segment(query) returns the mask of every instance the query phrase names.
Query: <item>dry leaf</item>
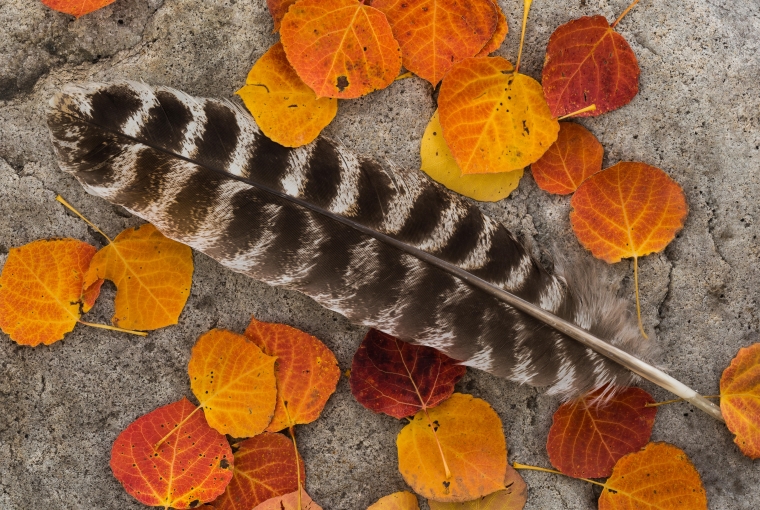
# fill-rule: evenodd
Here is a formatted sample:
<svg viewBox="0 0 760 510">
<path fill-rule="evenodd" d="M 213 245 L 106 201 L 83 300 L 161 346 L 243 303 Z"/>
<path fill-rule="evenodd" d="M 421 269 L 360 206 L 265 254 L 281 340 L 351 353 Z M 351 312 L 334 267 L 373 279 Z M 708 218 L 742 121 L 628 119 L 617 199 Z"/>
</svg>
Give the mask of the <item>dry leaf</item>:
<svg viewBox="0 0 760 510">
<path fill-rule="evenodd" d="M 593 134 L 581 125 L 569 122 L 561 122 L 558 137 L 555 143 L 551 145 L 545 154 L 531 166 L 533 177 L 540 188 L 550 193 L 564 195 L 573 193 L 583 181 L 592 175 L 601 171 L 602 167 L 604 149 L 601 144 Z"/>
<path fill-rule="evenodd" d="M 478 57 L 484 57 L 497 50 L 503 43 L 508 33 L 508 22 L 499 4 L 494 0 L 493 2 L 497 12 L 497 26 L 492 36 L 482 49 L 474 56 Z"/>
<path fill-rule="evenodd" d="M 522 478 L 519 474 L 513 467 L 508 465 L 505 480 L 505 489 L 500 490 L 472 501 L 457 503 L 444 503 L 431 500 L 427 500 L 431 510 L 522 510 L 527 500 L 527 486 Z"/>
<path fill-rule="evenodd" d="M 438 111 L 436 111 L 430 121 L 423 136 L 420 150 L 421 160 L 421 169 L 431 178 L 451 190 L 473 199 L 480 201 L 494 202 L 507 197 L 518 186 L 523 174 L 522 169 L 504 173 L 464 175 L 454 159 L 443 137 Z"/>
<path fill-rule="evenodd" d="M 734 441 L 744 454 L 753 459 L 760 458 L 760 342 L 749 347 L 740 349 L 728 368 L 723 372 L 720 383 L 720 408 L 728 428 L 735 436 Z"/>
<path fill-rule="evenodd" d="M 266 0 L 267 6 L 274 21 L 274 30 L 275 32 L 279 31 L 282 19 L 287 12 L 291 5 L 292 5 L 298 0 Z"/>
<path fill-rule="evenodd" d="M 222 433 L 237 437 L 252 437 L 264 431 L 274 415 L 277 392 L 274 368 L 276 358 L 264 354 L 259 347 L 244 336 L 226 330 L 214 329 L 201 336 L 193 348 L 188 370 L 192 391 L 204 409 L 209 425 Z"/>
<path fill-rule="evenodd" d="M 258 505 L 252 510 L 322 510 L 322 508 L 313 501 L 306 492 L 305 490 L 301 489 L 300 508 L 299 507 L 299 499 L 298 490 L 284 496 L 280 496 L 270 499 L 265 502 Z"/>
<path fill-rule="evenodd" d="M 368 507 L 367 510 L 419 510 L 419 506 L 417 498 L 415 495 L 407 491 L 400 491 L 381 498 L 376 502 Z"/>
<path fill-rule="evenodd" d="M 93 12 L 114 2 L 114 0 L 41 0 L 44 5 L 56 11 L 72 15 L 78 18 L 83 15 Z"/>
</svg>

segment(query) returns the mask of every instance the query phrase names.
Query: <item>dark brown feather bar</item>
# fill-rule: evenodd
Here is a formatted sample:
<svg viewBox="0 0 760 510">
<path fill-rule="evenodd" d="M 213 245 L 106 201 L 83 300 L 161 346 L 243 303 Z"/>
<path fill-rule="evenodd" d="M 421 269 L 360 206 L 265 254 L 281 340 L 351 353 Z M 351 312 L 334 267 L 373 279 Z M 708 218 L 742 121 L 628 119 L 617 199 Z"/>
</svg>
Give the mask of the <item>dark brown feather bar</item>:
<svg viewBox="0 0 760 510">
<path fill-rule="evenodd" d="M 483 215 L 477 207 L 414 171 L 389 172 L 372 159 L 358 157 L 325 137 L 298 149 L 285 148 L 264 137 L 251 117 L 230 102 L 192 97 L 174 89 L 130 82 L 70 84 L 51 100 L 48 121 L 61 169 L 74 175 L 88 192 L 122 206 L 150 222 L 169 237 L 209 255 L 227 267 L 271 284 L 298 290 L 353 321 L 419 344 L 429 345 L 466 364 L 520 383 L 549 387 L 547 392 L 569 398 L 606 385 L 612 388 L 631 384 L 638 374 L 684 398 L 719 419 L 719 409 L 692 390 L 642 360 L 650 349 L 631 319 L 625 304 L 601 284 L 548 273 L 502 225 Z"/>
</svg>

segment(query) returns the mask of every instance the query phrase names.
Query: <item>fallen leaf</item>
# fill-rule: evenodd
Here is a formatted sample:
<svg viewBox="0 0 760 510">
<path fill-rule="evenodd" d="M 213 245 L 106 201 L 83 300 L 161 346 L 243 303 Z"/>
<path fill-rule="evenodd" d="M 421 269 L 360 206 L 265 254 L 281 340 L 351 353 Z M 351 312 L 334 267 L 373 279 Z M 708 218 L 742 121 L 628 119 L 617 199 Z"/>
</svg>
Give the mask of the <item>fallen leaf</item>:
<svg viewBox="0 0 760 510">
<path fill-rule="evenodd" d="M 489 40 L 479 52 L 474 56 L 478 57 L 487 56 L 498 49 L 506 38 L 509 29 L 507 19 L 497 1 L 493 2 L 497 12 L 497 25 L 493 34 Z"/>
<path fill-rule="evenodd" d="M 415 495 L 407 491 L 401 491 L 383 497 L 373 504 L 368 507 L 367 510 L 419 510 L 419 506 L 417 498 Z"/>
<path fill-rule="evenodd" d="M 401 68 L 401 52 L 384 14 L 378 10 L 354 0 L 300 0 L 291 6 L 282 21 L 281 38 L 288 60 L 305 83 L 315 91 L 318 97 L 355 98 L 386 87 L 394 81 Z"/>
<path fill-rule="evenodd" d="M 328 399 L 334 392 L 340 377 L 340 369 L 333 352 L 317 338 L 288 325 L 262 322 L 252 319 L 244 334 L 268 355 L 277 357 L 275 372 L 277 383 L 277 402 L 273 418 L 267 429 L 272 433 L 295 425 L 309 423 L 317 419 Z"/>
<path fill-rule="evenodd" d="M 735 436 L 734 441 L 741 450 L 743 454 L 753 459 L 760 458 L 760 342 L 749 347 L 740 349 L 728 368 L 723 372 L 720 383 L 720 408 L 728 428 Z"/>
<path fill-rule="evenodd" d="M 438 101 L 440 118 L 444 138 L 463 174 L 497 173 L 519 170 L 539 159 L 557 138 L 560 125 L 549 112 L 540 84 L 526 75 L 514 73 L 512 65 L 502 57 L 480 57 L 467 59 L 453 66 L 442 82 Z"/>
<path fill-rule="evenodd" d="M 299 454 L 297 460 L 293 442 L 283 435 L 266 432 L 236 444 L 237 449 L 234 453 L 234 474 L 223 495 L 214 501 L 213 505 L 218 510 L 249 510 L 270 499 L 288 494 L 298 489 L 299 475 L 296 470 L 298 465 L 301 485 L 305 483 L 305 471 L 303 461 Z"/>
<path fill-rule="evenodd" d="M 299 503 L 298 490 L 283 496 L 278 496 L 256 506 L 253 510 L 322 510 L 322 508 L 313 501 L 306 492 L 305 490 L 301 489 L 301 493 L 300 508 Z"/>
<path fill-rule="evenodd" d="M 539 160 L 532 164 L 531 169 L 534 179 L 540 188 L 550 193 L 564 195 L 573 193 L 583 181 L 592 175 L 601 171 L 604 150 L 601 144 L 593 134 L 580 124 L 569 122 L 561 122 L 558 137 L 556 141 Z"/>
<path fill-rule="evenodd" d="M 276 358 L 263 353 L 260 348 L 244 336 L 223 329 L 214 329 L 202 335 L 193 347 L 188 369 L 192 391 L 203 408 L 209 425 L 221 433 L 237 437 L 252 437 L 264 431 L 271 420 L 274 412 L 277 395 L 274 366 Z"/>
<path fill-rule="evenodd" d="M 611 476 L 606 482 L 599 501 L 599 510 L 631 510 L 635 509 L 668 510 L 682 509 L 687 510 L 707 509 L 707 501 L 705 491 L 699 474 L 685 453 L 669 443 L 650 443 L 641 451 L 626 455 L 617 462 Z"/>
<path fill-rule="evenodd" d="M 333 119 L 337 111 L 337 99 L 325 98 L 317 98 L 313 90 L 303 82 L 287 60 L 282 44 L 278 42 L 273 46 L 254 64 L 247 77 L 245 86 L 237 92 L 256 121 L 257 125 L 268 138 L 284 146 L 291 147 L 298 147 L 312 142 Z"/>
<path fill-rule="evenodd" d="M 167 238 L 151 224 L 145 224 L 138 227 L 126 229 L 94 256 L 85 277 L 84 285 L 86 289 L 98 279 L 107 279 L 113 281 L 117 288 L 115 303 L 115 313 L 111 323 L 121 328 L 136 330 L 153 330 L 177 323 L 180 314 L 189 296 L 193 271 L 192 251 L 189 247 Z"/>
<path fill-rule="evenodd" d="M 93 12 L 114 2 L 116 0 L 41 0 L 44 5 L 56 11 L 68 14 L 77 17 Z"/>
<path fill-rule="evenodd" d="M 211 501 L 223 493 L 233 474 L 233 455 L 226 438 L 207 424 L 203 412 L 199 412 L 184 396 L 181 400 L 159 408 L 135 420 L 118 436 L 112 448 L 110 465 L 114 475 L 121 483 L 127 492 L 145 505 L 170 507 L 178 509 L 193 508 L 199 504 Z"/>
<path fill-rule="evenodd" d="M 505 488 L 504 483 L 507 465 L 506 461 L 507 451 L 501 420 L 487 402 L 468 395 L 456 393 L 435 408 L 418 412 L 402 430 L 397 439 L 400 472 L 408 485 L 418 494 L 428 499 L 444 502 L 461 502 L 473 500 Z M 447 479 L 440 452 L 447 460 L 452 476 Z M 440 443 L 440 450 L 436 438 Z"/>
<path fill-rule="evenodd" d="M 649 442 L 657 411 L 657 407 L 646 407 L 646 404 L 655 402 L 651 395 L 639 388 L 629 387 L 619 391 L 606 401 L 597 401 L 604 396 L 605 387 L 574 401 L 562 404 L 554 414 L 547 441 L 547 449 L 552 466 L 572 477 L 595 478 L 606 477 L 610 475 L 616 462 L 625 455 L 639 450 Z"/>
<path fill-rule="evenodd" d="M 490 0 L 374 0 L 372 5 L 386 15 L 401 48 L 404 67 L 431 83 L 435 87 L 454 64 L 477 54 L 489 41 L 496 30 L 499 20 L 496 5 Z"/>
<path fill-rule="evenodd" d="M 485 174 L 463 175 L 452 155 L 443 137 L 438 112 L 436 111 L 430 121 L 422 138 L 420 154 L 421 158 L 421 170 L 434 180 L 451 190 L 478 201 L 494 202 L 507 197 L 518 186 L 523 174 L 523 169 L 493 174 Z"/>
<path fill-rule="evenodd" d="M 621 162 L 585 180 L 573 195 L 571 202 L 573 209 L 570 215 L 573 230 L 581 243 L 596 257 L 613 264 L 624 258 L 635 258 L 663 250 L 682 227 L 687 213 L 687 208 L 683 189 L 662 170 L 643 163 Z"/>
<path fill-rule="evenodd" d="M 481 498 L 471 501 L 456 503 L 444 503 L 431 500 L 427 500 L 431 510 L 522 510 L 527 500 L 527 486 L 522 478 L 516 470 L 507 464 L 507 474 L 505 480 L 505 489 L 499 490 Z"/>
<path fill-rule="evenodd" d="M 414 414 L 421 410 L 435 407 L 452 395 L 455 383 L 461 379 L 466 372 L 466 367 L 433 348 L 410 344 L 374 329 L 370 329 L 353 358 L 350 379 L 351 392 L 359 403 L 376 412 L 381 412 L 400 419 Z"/>
<path fill-rule="evenodd" d="M 54 239 L 50 240 L 39 240 L 17 248 L 11 248 L 0 276 L 0 328 L 13 340 L 22 345 L 36 346 L 41 343 L 48 345 L 63 338 L 65 334 L 73 330 L 81 315 L 80 306 L 89 308 L 84 302 L 93 304 L 101 285 L 94 286 L 88 294 L 83 294 L 84 275 L 96 251 L 93 246 L 75 239 Z"/>
<path fill-rule="evenodd" d="M 298 0 L 266 0 L 267 6 L 274 21 L 274 32 L 280 31 L 280 28 L 282 19 L 287 12 L 291 5 L 292 5 Z"/>
<path fill-rule="evenodd" d="M 542 76 L 543 90 L 553 116 L 558 117 L 572 113 L 591 105 L 596 105 L 596 110 L 583 113 L 578 116 L 597 116 L 618 108 L 630 102 L 637 93 L 640 72 L 636 57 L 626 40 L 610 26 L 605 17 L 599 15 L 573 20 L 557 28 L 549 38 Z"/>
</svg>

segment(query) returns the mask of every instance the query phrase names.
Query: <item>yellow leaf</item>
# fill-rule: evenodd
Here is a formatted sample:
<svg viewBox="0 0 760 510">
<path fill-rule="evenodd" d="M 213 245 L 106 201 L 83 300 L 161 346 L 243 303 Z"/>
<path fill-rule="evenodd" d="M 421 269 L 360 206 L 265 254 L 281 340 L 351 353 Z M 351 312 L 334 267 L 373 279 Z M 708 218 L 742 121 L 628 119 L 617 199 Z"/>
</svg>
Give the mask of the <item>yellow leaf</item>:
<svg viewBox="0 0 760 510">
<path fill-rule="evenodd" d="M 458 503 L 444 503 L 431 500 L 427 501 L 431 510 L 522 510 L 527 500 L 527 486 L 517 471 L 508 465 L 505 481 L 505 489 L 500 490 L 483 497 L 470 501 Z"/>
<path fill-rule="evenodd" d="M 419 507 L 417 497 L 413 494 L 407 491 L 400 491 L 381 498 L 376 502 L 366 509 L 369 510 L 419 510 Z"/>
<path fill-rule="evenodd" d="M 314 91 L 305 84 L 287 60 L 282 44 L 278 42 L 269 49 L 254 65 L 247 76 L 246 85 L 237 92 L 255 119 L 262 132 L 273 141 L 288 147 L 296 147 L 310 143 L 335 117 L 337 110 L 337 99 L 324 97 L 318 99 Z"/>
<path fill-rule="evenodd" d="M 423 136 L 421 147 L 421 169 L 435 181 L 456 192 L 473 199 L 481 201 L 494 202 L 507 197 L 518 186 L 523 173 L 523 169 L 493 174 L 464 175 L 454 159 L 443 137 L 438 111 L 436 111 L 430 121 Z"/>
</svg>

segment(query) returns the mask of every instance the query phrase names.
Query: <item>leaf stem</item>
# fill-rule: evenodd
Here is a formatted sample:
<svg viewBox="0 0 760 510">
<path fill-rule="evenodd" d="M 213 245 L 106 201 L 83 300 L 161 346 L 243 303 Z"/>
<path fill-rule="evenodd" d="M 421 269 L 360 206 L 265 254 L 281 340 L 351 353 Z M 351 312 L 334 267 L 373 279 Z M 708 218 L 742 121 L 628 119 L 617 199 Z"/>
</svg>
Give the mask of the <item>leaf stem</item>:
<svg viewBox="0 0 760 510">
<path fill-rule="evenodd" d="M 110 244 L 112 241 L 102 230 L 89 220 L 82 214 L 64 199 L 60 195 L 56 195 L 56 201 L 57 201 L 67 208 L 104 237 L 105 237 Z"/>
<path fill-rule="evenodd" d="M 436 428 L 433 423 L 428 413 L 427 408 L 423 408 L 424 411 L 429 423 L 431 430 L 436 441 L 437 446 L 443 463 L 445 474 L 446 480 L 450 479 L 452 475 L 443 452 L 442 446 L 437 435 Z"/>
<path fill-rule="evenodd" d="M 412 77 L 413 75 L 414 74 L 410 71 L 405 72 L 397 76 L 394 80 L 395 81 L 397 81 Z"/>
<path fill-rule="evenodd" d="M 290 435 L 291 439 L 293 443 L 296 463 L 296 469 L 298 489 L 298 510 L 302 510 L 302 498 L 301 491 L 302 491 L 300 475 L 300 469 L 299 456 L 298 452 L 294 426 L 287 407 L 287 405 L 283 400 L 283 406 L 288 422 L 288 431 Z"/>
<path fill-rule="evenodd" d="M 538 471 L 556 474 L 585 481 L 589 483 L 597 485 L 602 487 L 606 487 L 605 483 L 598 482 L 590 479 L 577 477 L 573 477 L 557 470 L 528 465 L 524 465 L 513 461 L 513 466 L 515 469 L 530 470 Z"/>
<path fill-rule="evenodd" d="M 666 400 L 666 401 L 650 403 L 646 403 L 644 407 L 656 407 L 669 404 L 681 402 L 686 400 L 683 398 L 677 398 L 679 399 Z M 702 398 L 711 399 L 716 399 L 720 398 L 720 395 L 707 395 Z"/>
<path fill-rule="evenodd" d="M 635 287 L 636 307 L 638 321 L 638 325 L 641 333 L 646 340 L 650 337 L 645 333 L 641 317 L 640 302 L 639 290 L 638 269 L 638 257 L 634 255 L 634 283 Z"/>
<path fill-rule="evenodd" d="M 620 21 L 629 13 L 629 11 L 633 9 L 639 1 L 640 0 L 634 0 L 612 24 L 611 23 L 611 28 L 615 28 Z"/>
<path fill-rule="evenodd" d="M 584 113 L 591 111 L 595 111 L 596 110 L 596 106 L 597 105 L 593 104 L 576 111 L 560 117 L 556 120 L 560 121 Z"/>
<path fill-rule="evenodd" d="M 524 0 L 524 10 L 521 35 L 519 48 L 517 61 L 515 67 L 514 73 L 517 74 L 519 71 L 521 62 L 521 58 L 523 50 L 526 27 L 529 11 L 532 4 L 532 0 Z"/>
<path fill-rule="evenodd" d="M 79 323 L 90 327 L 108 330 L 126 333 L 144 337 L 148 335 L 148 333 L 143 331 L 130 330 L 116 327 L 115 326 L 93 323 L 78 320 Z"/>
<path fill-rule="evenodd" d="M 189 414 L 153 446 L 154 451 L 158 449 L 160 445 L 164 442 L 174 433 L 191 417 L 199 410 L 203 408 L 203 406 L 198 406 Z"/>
</svg>

